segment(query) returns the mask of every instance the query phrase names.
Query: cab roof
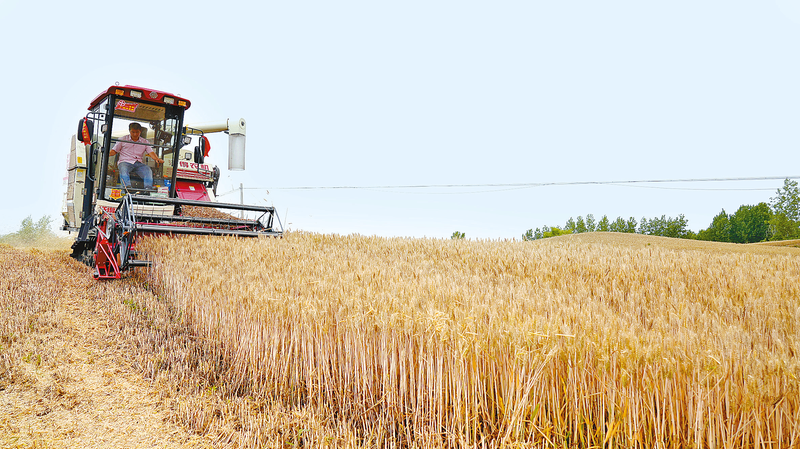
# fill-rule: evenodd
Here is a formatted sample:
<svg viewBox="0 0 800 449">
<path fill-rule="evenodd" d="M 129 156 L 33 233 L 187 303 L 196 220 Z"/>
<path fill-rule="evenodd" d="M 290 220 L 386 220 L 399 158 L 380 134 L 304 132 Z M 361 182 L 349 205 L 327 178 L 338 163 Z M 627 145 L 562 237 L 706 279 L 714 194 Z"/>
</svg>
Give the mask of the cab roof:
<svg viewBox="0 0 800 449">
<path fill-rule="evenodd" d="M 135 100 L 141 100 L 159 103 L 176 105 L 185 109 L 189 108 L 191 103 L 188 99 L 182 98 L 166 92 L 129 85 L 123 86 L 110 86 L 107 90 L 102 92 L 92 100 L 88 109 L 91 110 L 109 95 L 116 95 L 121 96 Z"/>
</svg>

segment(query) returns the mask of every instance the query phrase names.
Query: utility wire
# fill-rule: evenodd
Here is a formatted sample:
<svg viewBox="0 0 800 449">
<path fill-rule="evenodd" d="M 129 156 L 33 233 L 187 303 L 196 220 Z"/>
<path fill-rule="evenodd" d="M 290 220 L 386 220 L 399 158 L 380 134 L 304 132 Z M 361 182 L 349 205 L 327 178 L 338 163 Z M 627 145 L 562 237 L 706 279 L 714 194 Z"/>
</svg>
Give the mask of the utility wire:
<svg viewBox="0 0 800 449">
<path fill-rule="evenodd" d="M 506 190 L 554 186 L 608 185 L 621 185 L 667 183 L 716 182 L 734 182 L 794 179 L 800 179 L 800 176 L 772 176 L 768 177 L 748 177 L 712 178 L 661 179 L 639 180 L 605 181 L 541 182 L 537 183 L 501 183 L 479 184 L 434 184 L 400 185 L 350 186 L 302 186 L 280 187 L 242 187 L 246 190 L 360 190 L 423 189 L 441 188 L 445 189 L 456 188 L 499 188 L 499 190 Z M 773 190 L 771 189 L 701 189 L 677 188 L 646 186 L 635 186 L 635 187 L 692 190 Z M 241 190 L 234 189 L 217 196 L 222 196 Z M 466 192 L 469 193 L 484 193 L 482 192 Z"/>
</svg>

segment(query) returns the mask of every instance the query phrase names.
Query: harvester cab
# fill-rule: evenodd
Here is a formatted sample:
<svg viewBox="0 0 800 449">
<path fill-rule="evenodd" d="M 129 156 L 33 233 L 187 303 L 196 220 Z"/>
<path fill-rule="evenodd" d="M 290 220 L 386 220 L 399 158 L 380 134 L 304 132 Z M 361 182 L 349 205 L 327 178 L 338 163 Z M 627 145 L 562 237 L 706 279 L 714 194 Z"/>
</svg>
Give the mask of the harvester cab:
<svg viewBox="0 0 800 449">
<path fill-rule="evenodd" d="M 112 86 L 92 100 L 85 116 L 78 123 L 77 133 L 72 137 L 67 169 L 68 175 L 63 211 L 64 223 L 62 229 L 77 233 L 71 256 L 95 268 L 96 279 L 120 278 L 122 272 L 137 266 L 148 266 L 150 261 L 138 259 L 135 241 L 141 236 L 161 234 L 184 234 L 251 237 L 281 236 L 283 231 L 276 211 L 273 207 L 223 203 L 217 201 L 216 190 L 220 175 L 219 167 L 205 163 L 211 146 L 205 134 L 224 131 L 229 137 L 228 167 L 232 170 L 243 170 L 246 123 L 243 118 L 204 125 L 186 126 L 183 113 L 192 105 L 189 100 L 165 92 L 132 86 Z"/>
</svg>

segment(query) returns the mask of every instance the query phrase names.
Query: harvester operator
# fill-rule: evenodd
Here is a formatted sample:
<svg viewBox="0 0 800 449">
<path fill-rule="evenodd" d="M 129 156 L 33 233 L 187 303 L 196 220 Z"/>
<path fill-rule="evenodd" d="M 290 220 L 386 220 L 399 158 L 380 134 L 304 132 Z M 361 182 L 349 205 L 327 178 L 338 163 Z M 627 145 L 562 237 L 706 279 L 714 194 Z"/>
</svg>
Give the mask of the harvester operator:
<svg viewBox="0 0 800 449">
<path fill-rule="evenodd" d="M 142 162 L 143 156 L 147 155 L 159 164 L 164 163 L 163 159 L 159 158 L 151 146 L 151 142 L 141 136 L 142 129 L 140 124 L 136 122 L 132 122 L 129 126 L 129 135 L 122 137 L 114 146 L 108 155 L 112 156 L 119 153 L 119 159 L 117 164 L 121 181 L 125 187 L 131 187 L 130 174 L 133 173 L 142 178 L 145 189 L 151 189 L 153 184 L 153 176 L 150 167 Z"/>
</svg>

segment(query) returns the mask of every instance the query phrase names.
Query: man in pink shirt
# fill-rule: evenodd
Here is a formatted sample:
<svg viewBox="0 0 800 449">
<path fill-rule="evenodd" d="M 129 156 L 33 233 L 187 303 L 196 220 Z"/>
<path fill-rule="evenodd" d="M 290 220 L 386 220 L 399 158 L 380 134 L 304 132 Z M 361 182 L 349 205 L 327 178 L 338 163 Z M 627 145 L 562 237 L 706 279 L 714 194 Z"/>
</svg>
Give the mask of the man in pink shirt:
<svg viewBox="0 0 800 449">
<path fill-rule="evenodd" d="M 145 153 L 159 164 L 164 163 L 163 159 L 159 158 L 151 146 L 151 142 L 146 139 L 141 137 L 141 124 L 134 122 L 129 125 L 129 135 L 123 137 L 114 145 L 109 154 L 111 156 L 119 154 L 118 165 L 120 177 L 125 187 L 130 187 L 131 183 L 130 178 L 130 173 L 136 174 L 143 180 L 145 189 L 152 189 L 153 179 L 151 169 L 141 161 Z"/>
</svg>

